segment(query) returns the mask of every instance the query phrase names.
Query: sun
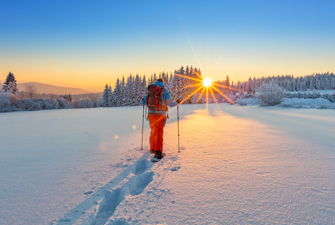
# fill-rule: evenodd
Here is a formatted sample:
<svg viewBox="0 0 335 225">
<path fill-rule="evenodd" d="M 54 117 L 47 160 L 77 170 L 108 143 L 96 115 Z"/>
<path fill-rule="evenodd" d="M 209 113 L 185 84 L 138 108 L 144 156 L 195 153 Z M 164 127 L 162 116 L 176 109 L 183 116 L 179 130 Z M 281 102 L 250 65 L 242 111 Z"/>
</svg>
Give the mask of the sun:
<svg viewBox="0 0 335 225">
<path fill-rule="evenodd" d="M 238 91 L 240 90 L 231 87 L 229 86 L 219 84 L 221 83 L 213 82 L 210 78 L 206 77 L 204 77 L 200 74 L 193 70 L 190 71 L 195 75 L 194 77 L 176 73 L 174 75 L 183 79 L 187 79 L 192 83 L 189 85 L 181 87 L 181 89 L 190 88 L 196 88 L 193 92 L 189 94 L 181 100 L 180 104 L 184 103 L 184 102 L 190 98 L 199 91 L 199 95 L 196 101 L 197 105 L 199 101 L 204 93 L 206 93 L 206 103 L 208 106 L 209 98 L 209 94 L 211 95 L 216 103 L 218 103 L 218 102 L 214 94 L 213 90 L 215 91 L 223 97 L 230 103 L 235 105 L 235 102 L 233 101 L 227 96 L 218 89 L 219 88 L 227 90 L 231 90 Z"/>
<path fill-rule="evenodd" d="M 206 77 L 203 81 L 203 85 L 206 87 L 210 87 L 212 84 L 212 83 L 211 79 L 207 78 Z"/>
</svg>

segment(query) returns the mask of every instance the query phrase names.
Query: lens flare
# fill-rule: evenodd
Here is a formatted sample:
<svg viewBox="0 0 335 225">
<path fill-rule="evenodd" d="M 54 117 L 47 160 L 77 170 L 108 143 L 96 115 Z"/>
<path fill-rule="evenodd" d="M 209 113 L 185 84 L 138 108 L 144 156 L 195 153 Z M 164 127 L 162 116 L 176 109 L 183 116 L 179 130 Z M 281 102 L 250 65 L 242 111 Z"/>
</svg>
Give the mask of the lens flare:
<svg viewBox="0 0 335 225">
<path fill-rule="evenodd" d="M 209 87 L 210 87 L 212 83 L 211 79 L 207 78 L 206 77 L 203 81 L 204 86 Z"/>
</svg>

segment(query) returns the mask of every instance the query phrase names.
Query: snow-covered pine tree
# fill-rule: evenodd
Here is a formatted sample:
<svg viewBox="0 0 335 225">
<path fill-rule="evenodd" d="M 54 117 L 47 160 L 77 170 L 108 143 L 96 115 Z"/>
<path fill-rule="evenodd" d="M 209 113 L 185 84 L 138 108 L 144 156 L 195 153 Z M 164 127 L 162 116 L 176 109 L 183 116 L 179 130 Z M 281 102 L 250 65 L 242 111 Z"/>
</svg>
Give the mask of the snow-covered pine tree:
<svg viewBox="0 0 335 225">
<path fill-rule="evenodd" d="M 125 106 L 126 104 L 127 98 L 126 100 L 125 91 L 126 85 L 125 81 L 125 77 L 123 75 L 120 85 L 121 89 L 120 96 L 120 106 Z"/>
<path fill-rule="evenodd" d="M 14 73 L 9 72 L 9 74 L 7 76 L 5 83 L 4 83 L 2 88 L 4 92 L 8 92 L 13 94 L 15 95 L 18 91 L 16 80 L 13 74 Z"/>
<path fill-rule="evenodd" d="M 137 74 L 136 74 L 134 86 L 133 96 L 134 100 L 134 105 L 140 105 L 141 103 L 142 97 L 143 99 L 142 94 L 141 79 L 139 75 Z"/>
<path fill-rule="evenodd" d="M 141 86 L 141 101 L 147 94 L 147 82 L 145 74 L 142 79 Z"/>
<path fill-rule="evenodd" d="M 321 90 L 321 83 L 319 77 L 317 77 L 316 80 L 316 90 Z"/>
<path fill-rule="evenodd" d="M 331 89 L 335 89 L 335 77 L 332 77 L 330 82 L 331 84 Z"/>
<path fill-rule="evenodd" d="M 182 66 L 175 76 L 174 83 L 174 96 L 175 100 L 179 99 L 183 99 L 183 95 L 182 90 L 183 89 L 182 78 L 183 77 L 179 76 L 184 74 L 184 71 L 183 66 Z"/>
<path fill-rule="evenodd" d="M 226 79 L 224 83 L 225 89 L 224 94 L 227 94 L 229 90 L 230 86 L 230 82 L 229 77 L 227 74 Z"/>
<path fill-rule="evenodd" d="M 114 90 L 112 98 L 112 105 L 116 107 L 119 107 L 121 104 L 121 87 L 120 82 L 118 77 L 117 79 Z"/>
<path fill-rule="evenodd" d="M 131 74 L 130 76 L 126 86 L 127 88 L 127 99 L 128 105 L 132 106 L 136 105 L 137 99 L 136 100 L 135 85 L 135 81 L 133 76 Z"/>
<path fill-rule="evenodd" d="M 127 80 L 125 84 L 125 87 L 123 92 L 123 96 L 125 100 L 124 101 L 123 106 L 127 106 L 131 105 L 132 99 L 131 99 L 132 83 L 131 74 L 130 77 L 127 77 Z"/>
<path fill-rule="evenodd" d="M 108 89 L 108 100 L 107 98 L 108 102 L 108 107 L 112 107 L 112 104 L 113 94 L 111 86 L 109 86 Z"/>
<path fill-rule="evenodd" d="M 105 86 L 104 92 L 103 90 L 102 101 L 102 107 L 109 107 L 109 87 L 107 83 Z"/>
<path fill-rule="evenodd" d="M 158 79 L 156 73 L 154 73 L 152 83 L 155 83 L 157 80 Z"/>
<path fill-rule="evenodd" d="M 177 95 L 178 81 L 178 76 L 176 75 L 174 75 L 171 80 L 167 86 L 168 91 L 169 90 L 172 100 L 176 100 L 178 99 Z"/>
</svg>

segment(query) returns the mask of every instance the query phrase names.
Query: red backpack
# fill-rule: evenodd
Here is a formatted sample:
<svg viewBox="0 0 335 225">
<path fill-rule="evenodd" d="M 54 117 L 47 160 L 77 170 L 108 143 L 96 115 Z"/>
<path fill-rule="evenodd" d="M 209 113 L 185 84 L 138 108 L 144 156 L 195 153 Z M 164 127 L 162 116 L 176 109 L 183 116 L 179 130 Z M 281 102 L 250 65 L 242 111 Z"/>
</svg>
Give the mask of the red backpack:
<svg viewBox="0 0 335 225">
<path fill-rule="evenodd" d="M 164 103 L 162 97 L 163 91 L 164 89 L 165 88 L 155 84 L 152 84 L 147 87 L 148 91 L 146 100 L 146 104 L 149 110 L 154 111 L 168 111 L 167 105 L 162 103 Z"/>
</svg>

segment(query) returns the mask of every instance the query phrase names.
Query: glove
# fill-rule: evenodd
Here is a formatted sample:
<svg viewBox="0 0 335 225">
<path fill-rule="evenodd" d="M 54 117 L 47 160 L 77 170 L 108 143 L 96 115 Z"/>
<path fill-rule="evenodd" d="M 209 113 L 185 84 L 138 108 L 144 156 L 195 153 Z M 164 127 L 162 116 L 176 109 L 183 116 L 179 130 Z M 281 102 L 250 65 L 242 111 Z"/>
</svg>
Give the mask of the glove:
<svg viewBox="0 0 335 225">
<path fill-rule="evenodd" d="M 177 99 L 179 100 L 176 100 L 177 103 L 180 104 L 181 100 Z"/>
</svg>

